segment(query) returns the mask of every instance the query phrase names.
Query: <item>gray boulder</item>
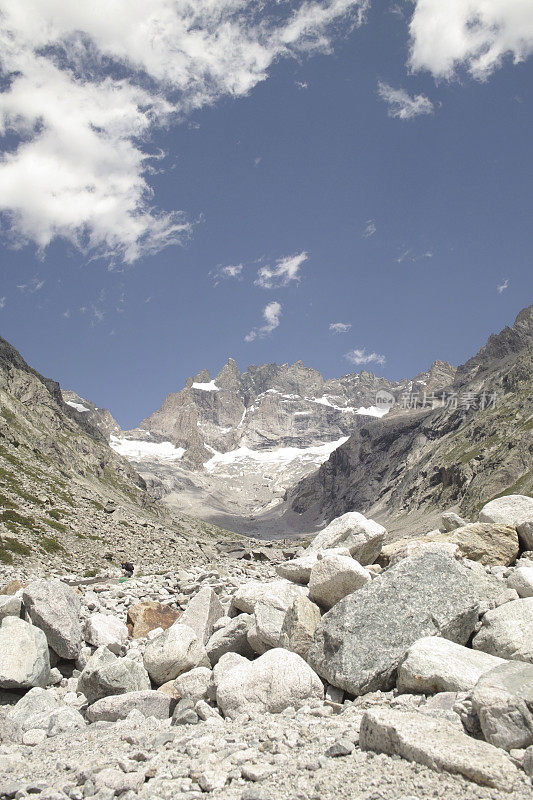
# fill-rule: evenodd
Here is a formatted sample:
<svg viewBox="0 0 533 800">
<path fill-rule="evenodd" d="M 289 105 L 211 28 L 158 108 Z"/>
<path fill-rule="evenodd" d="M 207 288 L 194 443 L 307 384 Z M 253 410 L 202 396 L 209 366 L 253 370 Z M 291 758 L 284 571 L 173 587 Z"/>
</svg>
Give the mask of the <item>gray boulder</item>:
<svg viewBox="0 0 533 800">
<path fill-rule="evenodd" d="M 94 722 L 103 720 L 113 722 L 121 719 L 125 719 L 132 710 L 138 711 L 146 717 L 154 717 L 158 719 L 165 719 L 170 718 L 175 702 L 171 697 L 161 692 L 148 689 L 147 690 L 128 692 L 124 694 L 105 697 L 92 704 L 87 710 L 86 714 L 89 721 Z"/>
<path fill-rule="evenodd" d="M 478 608 L 481 601 L 494 599 L 501 591 L 501 583 L 487 574 L 480 565 L 469 562 L 461 563 L 445 551 L 425 551 L 418 555 L 404 559 L 359 590 L 343 599 L 323 616 L 317 628 L 308 656 L 309 664 L 329 683 L 355 695 L 377 690 L 388 690 L 394 687 L 397 667 L 413 643 L 426 636 L 439 635 L 464 645 L 471 635 L 478 620 Z"/>
<path fill-rule="evenodd" d="M 322 699 L 324 695 L 324 687 L 318 676 L 299 655 L 277 648 L 269 651 L 252 662 L 235 654 L 227 654 L 221 658 L 214 670 L 214 680 L 217 704 L 225 716 L 232 718 L 245 711 L 255 713 L 279 713 L 289 706 L 299 707 L 307 700 L 314 698 Z"/>
<path fill-rule="evenodd" d="M 301 586 L 297 586 L 284 579 L 268 582 L 258 581 L 250 581 L 242 585 L 233 596 L 230 612 L 234 616 L 236 610 L 251 614 L 253 613 L 256 603 L 260 601 L 286 612 L 295 598 L 302 595 L 307 597 L 308 591 Z"/>
<path fill-rule="evenodd" d="M 111 695 L 121 695 L 129 692 L 145 690 L 151 688 L 149 675 L 143 665 L 128 658 L 117 658 L 107 647 L 101 647 L 89 658 L 85 667 L 79 676 L 78 685 L 78 690 L 84 694 L 90 704 L 104 697 Z"/>
<path fill-rule="evenodd" d="M 442 529 L 447 532 L 463 526 L 467 524 L 467 522 L 454 512 L 448 511 L 442 513 L 441 517 Z"/>
<path fill-rule="evenodd" d="M 186 699 L 191 700 L 194 704 L 200 700 L 209 699 L 214 699 L 214 692 L 212 680 L 212 671 L 205 667 L 197 667 L 179 676 L 174 682 L 174 686 L 181 699 Z"/>
<path fill-rule="evenodd" d="M 189 602 L 179 621 L 180 625 L 185 625 L 191 628 L 195 633 L 201 643 L 206 645 L 213 632 L 213 626 L 225 613 L 218 597 L 211 587 L 207 586 L 199 591 Z"/>
<path fill-rule="evenodd" d="M 369 572 L 357 561 L 349 556 L 335 555 L 327 555 L 316 562 L 311 571 L 309 586 L 309 598 L 323 608 L 330 609 L 344 597 L 361 588 L 372 580 Z"/>
<path fill-rule="evenodd" d="M 376 560 L 380 552 L 386 532 L 385 528 L 374 521 L 368 519 L 358 512 L 348 512 L 335 519 L 313 539 L 309 547 L 310 552 L 339 547 L 349 548 L 350 555 L 363 565 L 371 564 Z"/>
<path fill-rule="evenodd" d="M 320 608 L 306 597 L 296 598 L 287 613 L 286 612 L 279 639 L 279 646 L 295 653 L 306 659 L 310 647 L 312 643 L 314 634 L 321 617 Z"/>
<path fill-rule="evenodd" d="M 50 666 L 48 645 L 45 634 L 38 628 L 15 616 L 7 616 L 3 619 L 0 629 L 0 688 L 9 689 L 24 689 L 47 686 L 50 676 Z"/>
<path fill-rule="evenodd" d="M 525 550 L 533 550 L 533 498 L 522 495 L 509 495 L 492 500 L 483 507 L 479 514 L 479 522 L 494 522 L 515 527 Z"/>
<path fill-rule="evenodd" d="M 533 745 L 533 664 L 511 661 L 499 666 L 482 676 L 474 688 L 470 695 L 474 713 L 477 715 L 484 738 L 493 745 L 508 750 L 527 747 Z"/>
<path fill-rule="evenodd" d="M 106 646 L 117 654 L 126 643 L 128 639 L 128 630 L 126 624 L 116 617 L 109 614 L 95 613 L 86 620 L 84 628 L 84 637 L 86 642 L 96 647 Z"/>
<path fill-rule="evenodd" d="M 225 653 L 234 652 L 247 658 L 252 658 L 254 655 L 254 651 L 250 645 L 248 637 L 254 625 L 254 617 L 249 614 L 240 614 L 231 620 L 227 625 L 213 633 L 206 646 L 207 654 L 211 665 L 214 666 Z"/>
<path fill-rule="evenodd" d="M 78 729 L 82 729 L 86 727 L 86 723 L 84 718 L 80 712 L 73 708 L 68 706 L 63 706 L 52 711 L 48 718 L 47 735 L 51 737 L 70 731 Z"/>
<path fill-rule="evenodd" d="M 507 580 L 507 585 L 510 589 L 514 589 L 521 598 L 533 597 L 533 567 L 524 566 L 520 566 L 513 570 L 513 571 Z"/>
<path fill-rule="evenodd" d="M 23 732 L 34 729 L 38 729 L 47 730 L 51 714 L 60 707 L 54 692 L 45 690 L 44 688 L 36 687 L 27 692 L 10 710 L 8 716 L 10 720 L 18 725 Z"/>
<path fill-rule="evenodd" d="M 21 615 L 22 602 L 20 598 L 14 595 L 0 595 L 0 622 L 7 616 L 11 616 L 20 617 Z"/>
<path fill-rule="evenodd" d="M 397 687 L 402 692 L 432 694 L 443 692 L 451 692 L 468 691 L 475 686 L 481 675 L 506 662 L 489 654 L 473 650 L 443 638 L 434 636 L 420 639 L 410 647 L 398 670 Z"/>
<path fill-rule="evenodd" d="M 59 580 L 55 579 L 50 581 L 44 580 L 33 581 L 23 589 L 23 601 L 28 614 L 34 625 L 44 631 L 49 645 L 57 655 L 64 659 L 75 660 L 79 655 L 83 642 L 82 630 L 79 615 L 81 602 L 77 593 L 70 587 Z"/>
<path fill-rule="evenodd" d="M 264 653 L 269 649 L 279 646 L 281 631 L 285 618 L 287 612 L 279 609 L 269 604 L 261 601 L 255 604 L 254 613 L 254 623 L 248 634 L 248 641 L 254 652 L 260 655 Z"/>
<path fill-rule="evenodd" d="M 209 662 L 205 648 L 192 628 L 177 622 L 150 642 L 147 647 L 144 654 L 144 665 L 149 675 L 156 684 L 160 685 L 176 678 L 184 672 L 198 666 L 209 666 Z"/>
<path fill-rule="evenodd" d="M 474 638 L 472 644 L 473 648 L 506 659 L 533 662 L 533 597 L 529 597 L 512 601 L 490 610 L 483 615 L 481 628 Z"/>
<path fill-rule="evenodd" d="M 401 756 L 407 760 L 422 764 L 436 771 L 462 775 L 466 778 L 479 784 L 511 792 L 517 782 L 519 772 L 503 752 L 486 742 L 476 740 L 463 733 L 456 725 L 442 718 L 434 718 L 418 712 L 409 712 L 386 708 L 367 710 L 362 717 L 360 732 L 360 746 L 362 750 Z"/>
</svg>

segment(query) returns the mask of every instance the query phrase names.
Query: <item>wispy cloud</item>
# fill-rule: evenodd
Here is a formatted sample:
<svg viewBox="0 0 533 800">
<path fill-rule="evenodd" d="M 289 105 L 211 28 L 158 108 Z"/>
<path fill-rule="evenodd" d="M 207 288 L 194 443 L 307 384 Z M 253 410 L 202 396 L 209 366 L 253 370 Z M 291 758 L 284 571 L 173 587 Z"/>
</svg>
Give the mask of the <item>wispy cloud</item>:
<svg viewBox="0 0 533 800">
<path fill-rule="evenodd" d="M 303 0 L 281 4 L 269 15 L 258 0 L 197 0 L 193 3 L 170 0 L 151 0 L 147 3 L 118 0 L 105 6 L 105 23 L 99 5 L 76 0 L 64 4 L 53 0 L 0 0 L 0 73 L 6 78 L 0 101 L 0 136 L 9 131 L 16 143 L 0 163 L 0 210 L 6 217 L 14 244 L 33 242 L 41 252 L 56 238 L 63 239 L 91 257 L 101 256 L 129 263 L 188 238 L 193 224 L 178 210 L 162 211 L 156 208 L 149 179 L 155 162 L 165 154 L 151 155 L 150 140 L 156 129 L 184 121 L 194 111 L 213 104 L 225 96 L 243 97 L 268 77 L 271 66 L 283 58 L 300 58 L 329 51 L 339 34 L 363 22 L 369 0 Z"/>
<path fill-rule="evenodd" d="M 508 288 L 509 284 L 509 280 L 505 279 L 502 284 L 498 285 L 497 288 L 498 293 L 501 294 Z"/>
<path fill-rule="evenodd" d="M 388 104 L 388 115 L 391 117 L 406 120 L 412 119 L 418 116 L 432 114 L 434 109 L 433 104 L 429 98 L 421 94 L 411 96 L 403 89 L 395 89 L 389 85 L 380 81 L 378 84 L 378 95 Z"/>
<path fill-rule="evenodd" d="M 264 337 L 269 334 L 279 326 L 282 308 L 281 303 L 274 301 L 265 306 L 263 313 L 265 324 L 259 327 L 253 328 L 245 337 L 245 342 L 251 342 L 258 338 Z"/>
<path fill-rule="evenodd" d="M 352 328 L 352 324 L 350 323 L 335 322 L 337 323 L 329 323 L 329 330 L 336 334 L 340 334 L 348 332 Z"/>
<path fill-rule="evenodd" d="M 363 238 L 370 238 L 376 233 L 377 229 L 375 222 L 376 221 L 372 219 L 368 219 L 365 225 L 365 228 L 362 234 Z"/>
<path fill-rule="evenodd" d="M 6 296 L 2 296 L 4 297 L 0 297 L 0 310 L 4 308 L 6 304 L 7 299 Z"/>
<path fill-rule="evenodd" d="M 254 158 L 254 167 L 256 167 L 261 163 L 262 159 L 262 157 L 261 156 Z"/>
<path fill-rule="evenodd" d="M 422 253 L 418 252 L 414 252 L 409 248 L 405 249 L 402 249 L 399 254 L 395 259 L 396 262 L 400 264 L 406 261 L 412 262 L 416 262 L 422 259 L 430 259 L 434 257 L 434 253 L 432 250 L 428 250 Z"/>
<path fill-rule="evenodd" d="M 381 365 L 386 364 L 386 357 L 383 355 L 375 352 L 367 353 L 365 348 L 356 349 L 351 350 L 345 354 L 345 358 L 351 363 L 355 365 L 364 365 L 374 363 Z"/>
<path fill-rule="evenodd" d="M 241 279 L 243 270 L 243 264 L 237 264 L 235 265 L 217 266 L 217 268 L 209 272 L 209 274 L 212 278 L 215 286 L 217 286 L 221 281 L 234 278 Z"/>
<path fill-rule="evenodd" d="M 296 84 L 297 88 L 304 90 L 308 88 L 308 83 L 303 81 L 295 81 L 295 86 Z"/>
<path fill-rule="evenodd" d="M 28 283 L 22 284 L 17 284 L 18 289 L 23 292 L 34 293 L 40 291 L 44 285 L 45 281 L 37 277 L 33 277 Z"/>
<path fill-rule="evenodd" d="M 71 317 L 71 313 L 70 309 L 66 309 L 62 314 L 63 317 L 67 319 L 68 319 Z"/>
<path fill-rule="evenodd" d="M 415 70 L 429 70 L 435 78 L 451 79 L 461 67 L 468 70 L 473 77 L 483 80 L 503 64 L 507 56 L 516 64 L 523 61 L 533 53 L 533 6 L 529 0 L 470 0 L 464 2 L 436 0 L 416 0 L 414 12 L 410 24 L 410 67 Z"/>
<path fill-rule="evenodd" d="M 300 266 L 309 258 L 306 250 L 296 254 L 278 259 L 273 267 L 267 265 L 260 267 L 257 274 L 257 278 L 254 283 L 256 285 L 266 289 L 278 288 L 286 286 L 293 281 L 300 282 Z"/>
</svg>

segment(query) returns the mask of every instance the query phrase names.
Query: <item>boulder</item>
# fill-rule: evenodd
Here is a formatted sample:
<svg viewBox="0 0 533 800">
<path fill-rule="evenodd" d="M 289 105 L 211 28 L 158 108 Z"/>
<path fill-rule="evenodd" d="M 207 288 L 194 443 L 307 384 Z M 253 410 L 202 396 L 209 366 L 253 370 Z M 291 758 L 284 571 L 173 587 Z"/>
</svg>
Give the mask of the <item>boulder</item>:
<svg viewBox="0 0 533 800">
<path fill-rule="evenodd" d="M 473 650 L 440 637 L 425 637 L 412 644 L 398 669 L 397 686 L 400 692 L 434 694 L 441 692 L 451 692 L 468 691 L 474 687 L 481 675 L 506 662 L 489 654 Z"/>
<path fill-rule="evenodd" d="M 490 744 L 471 738 L 452 723 L 440 718 L 436 719 L 418 712 L 404 711 L 388 708 L 366 710 L 362 718 L 360 732 L 360 746 L 362 750 L 401 756 L 407 760 L 424 765 L 436 771 L 462 775 L 466 778 L 479 784 L 511 792 L 517 782 L 518 771 L 505 754 Z"/>
<path fill-rule="evenodd" d="M 322 699 L 324 695 L 324 687 L 318 676 L 299 655 L 277 648 L 269 651 L 252 662 L 235 654 L 227 654 L 221 658 L 214 670 L 214 678 L 217 704 L 225 716 L 232 718 L 245 711 L 253 713 L 279 713 L 289 706 L 298 707 L 310 699 Z"/>
<path fill-rule="evenodd" d="M 51 580 L 37 580 L 30 583 L 23 589 L 23 601 L 28 614 L 34 625 L 44 631 L 49 645 L 60 658 L 71 660 L 75 660 L 80 653 L 83 642 L 82 630 L 79 615 L 81 603 L 79 596 L 72 588 L 57 579 Z"/>
<path fill-rule="evenodd" d="M 450 542 L 433 542 L 427 539 L 428 536 L 439 533 L 439 531 L 434 531 L 420 539 L 410 539 L 404 538 L 383 547 L 378 560 L 381 567 L 393 566 L 403 559 L 417 556 L 423 553 L 447 553 L 452 557 L 456 558 L 460 555 L 457 545 Z"/>
<path fill-rule="evenodd" d="M 191 700 L 194 704 L 200 700 L 205 699 L 214 699 L 214 693 L 212 683 L 212 671 L 205 667 L 197 667 L 183 674 L 174 681 L 174 686 L 180 698 Z"/>
<path fill-rule="evenodd" d="M 84 637 L 86 642 L 96 647 L 106 646 L 111 650 L 117 654 L 128 639 L 128 627 L 119 619 L 109 614 L 97 613 L 92 615 L 86 620 L 84 628 Z"/>
<path fill-rule="evenodd" d="M 47 735 L 51 737 L 61 734 L 67 731 L 71 731 L 77 729 L 82 729 L 86 727 L 86 723 L 84 718 L 80 712 L 73 708 L 68 706 L 62 706 L 52 711 L 48 718 Z"/>
<path fill-rule="evenodd" d="M 146 648 L 144 655 L 144 665 L 153 681 L 159 685 L 176 678 L 184 672 L 198 666 L 209 666 L 209 662 L 204 645 L 198 638 L 195 632 L 189 627 L 177 622 L 150 642 Z"/>
<path fill-rule="evenodd" d="M 248 640 L 248 636 L 255 624 L 254 617 L 249 614 L 240 614 L 235 617 L 224 627 L 214 632 L 206 646 L 207 654 L 211 665 L 214 666 L 223 655 L 230 652 L 234 652 L 247 658 L 253 658 L 254 652 Z"/>
<path fill-rule="evenodd" d="M 48 645 L 46 637 L 43 631 L 20 618 L 13 616 L 7 616 L 3 619 L 0 629 L 0 688 L 9 689 L 24 689 L 47 686 L 50 676 L 50 666 Z"/>
<path fill-rule="evenodd" d="M 462 555 L 471 560 L 478 561 L 484 565 L 510 565 L 517 559 L 519 552 L 519 546 L 518 535 L 514 527 L 501 524 L 485 523 L 478 522 L 465 525 L 448 532 L 442 533 L 438 532 L 428 534 L 422 541 L 447 542 L 457 545 Z"/>
<path fill-rule="evenodd" d="M 533 597 L 516 600 L 506 603 L 488 611 L 482 618 L 482 626 L 472 641 L 472 647 L 503 659 L 533 662 Z"/>
<path fill-rule="evenodd" d="M 306 597 L 299 597 L 294 600 L 290 608 L 286 613 L 279 637 L 279 646 L 293 652 L 306 659 L 317 626 L 321 617 L 320 608 Z"/>
<path fill-rule="evenodd" d="M 23 588 L 22 582 L 16 579 L 15 579 L 8 582 L 0 591 L 0 595 L 12 595 L 16 594 L 19 590 Z"/>
<path fill-rule="evenodd" d="M 361 588 L 372 580 L 369 572 L 357 561 L 349 556 L 333 555 L 328 555 L 317 561 L 312 568 L 309 585 L 309 599 L 326 609 L 330 609 L 344 597 Z"/>
<path fill-rule="evenodd" d="M 93 703 L 87 710 L 87 719 L 92 722 L 104 720 L 113 722 L 121 719 L 125 719 L 132 710 L 136 710 L 146 717 L 154 717 L 158 719 L 165 719 L 170 718 L 175 702 L 171 697 L 161 692 L 149 689 L 145 690 L 129 692 L 119 695 L 107 696 Z"/>
<path fill-rule="evenodd" d="M 266 652 L 268 649 L 278 647 L 282 628 L 285 618 L 287 612 L 279 609 L 267 603 L 260 601 L 255 604 L 254 611 L 254 621 L 252 626 L 248 633 L 248 641 L 254 652 L 260 655 Z"/>
<path fill-rule="evenodd" d="M 348 512 L 334 520 L 313 539 L 308 549 L 310 552 L 339 547 L 348 548 L 350 555 L 363 565 L 374 563 L 380 552 L 386 532 L 385 528 L 374 521 L 368 519 L 358 512 Z"/>
<path fill-rule="evenodd" d="M 505 663 L 482 675 L 469 696 L 474 712 L 477 716 L 482 733 L 486 740 L 496 746 L 508 750 L 527 747 L 533 745 L 533 665 L 516 661 Z"/>
<path fill-rule="evenodd" d="M 318 557 L 317 552 L 311 552 L 300 557 L 283 562 L 276 567 L 276 572 L 282 577 L 294 583 L 305 585 L 309 582 L 312 568 L 316 562 Z"/>
<path fill-rule="evenodd" d="M 23 732 L 35 729 L 47 730 L 51 714 L 60 707 L 58 702 L 54 693 L 43 688 L 32 688 L 11 708 L 8 714 L 8 718 L 13 722 L 17 724 Z"/>
<path fill-rule="evenodd" d="M 121 695 L 129 692 L 145 690 L 151 688 L 149 676 L 143 665 L 128 658 L 117 658 L 107 647 L 99 647 L 88 660 L 86 665 L 79 677 L 78 684 L 78 690 L 84 694 L 90 704 L 104 697 L 111 695 Z"/>
<path fill-rule="evenodd" d="M 0 596 L 0 623 L 5 617 L 10 616 L 21 617 L 22 602 L 20 598 L 15 596 L 10 595 Z"/>
<path fill-rule="evenodd" d="M 533 550 L 533 498 L 522 495 L 508 495 L 493 500 L 486 504 L 480 512 L 478 518 L 480 522 L 491 522 L 515 527 L 524 550 Z"/>
<path fill-rule="evenodd" d="M 180 617 L 180 624 L 190 627 L 196 634 L 200 642 L 205 645 L 213 633 L 213 626 L 225 613 L 218 597 L 211 587 L 207 586 L 199 591 L 189 602 L 185 610 Z"/>
<path fill-rule="evenodd" d="M 467 524 L 467 522 L 454 512 L 448 511 L 441 514 L 441 523 L 443 531 L 451 531 L 455 529 L 463 526 Z"/>
<path fill-rule="evenodd" d="M 129 607 L 127 615 L 127 623 L 130 634 L 134 639 L 141 638 L 145 638 L 149 632 L 158 628 L 165 630 L 175 623 L 182 613 L 169 606 L 153 601 L 144 601 Z"/>
<path fill-rule="evenodd" d="M 447 553 L 439 550 L 404 559 L 352 594 L 344 598 L 323 616 L 317 627 L 308 658 L 310 665 L 329 683 L 355 695 L 377 690 L 388 690 L 394 687 L 396 669 L 412 644 L 422 637 L 439 635 L 464 645 L 471 635 L 478 620 L 478 608 L 481 601 L 491 600 L 501 592 L 501 582 L 486 573 L 480 564 L 458 561 Z"/>
<path fill-rule="evenodd" d="M 256 602 L 261 601 L 283 611 L 287 611 L 295 598 L 302 595 L 307 597 L 308 591 L 302 587 L 297 586 L 286 580 L 277 580 L 268 582 L 258 581 L 249 581 L 239 588 L 232 598 L 231 611 L 231 616 L 235 616 L 235 610 L 244 612 L 252 615 Z"/>
<path fill-rule="evenodd" d="M 512 573 L 507 580 L 507 585 L 510 589 L 514 589 L 521 598 L 529 598 L 533 597 L 533 567 L 520 566 L 516 568 Z"/>
</svg>

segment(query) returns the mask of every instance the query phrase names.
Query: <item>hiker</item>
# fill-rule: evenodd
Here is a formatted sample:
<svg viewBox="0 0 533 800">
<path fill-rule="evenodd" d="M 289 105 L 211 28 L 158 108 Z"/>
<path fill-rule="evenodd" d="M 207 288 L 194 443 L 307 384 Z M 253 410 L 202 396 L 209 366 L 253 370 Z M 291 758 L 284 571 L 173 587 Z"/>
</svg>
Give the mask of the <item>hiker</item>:
<svg viewBox="0 0 533 800">
<path fill-rule="evenodd" d="M 129 578 L 133 576 L 134 569 L 134 565 L 130 562 L 126 561 L 121 564 L 121 567 L 125 576 Z"/>
</svg>

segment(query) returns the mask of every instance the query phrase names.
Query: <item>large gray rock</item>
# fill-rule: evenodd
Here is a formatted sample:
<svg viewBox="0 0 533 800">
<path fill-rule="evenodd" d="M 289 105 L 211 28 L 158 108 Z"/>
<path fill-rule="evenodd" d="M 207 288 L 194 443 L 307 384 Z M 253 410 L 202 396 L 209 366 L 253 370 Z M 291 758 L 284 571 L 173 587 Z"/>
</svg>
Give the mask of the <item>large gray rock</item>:
<svg viewBox="0 0 533 800">
<path fill-rule="evenodd" d="M 7 616 L 21 617 L 21 612 L 22 602 L 20 598 L 14 595 L 0 595 L 0 622 Z"/>
<path fill-rule="evenodd" d="M 474 638 L 472 644 L 473 648 L 506 659 L 533 662 L 533 597 L 511 601 L 489 611 L 482 617 L 482 627 Z"/>
<path fill-rule="evenodd" d="M 491 501 L 484 506 L 479 514 L 479 521 L 499 523 L 515 527 L 517 531 L 524 550 L 533 550 L 533 498 L 522 495 L 508 495 Z"/>
<path fill-rule="evenodd" d="M 61 658 L 75 660 L 79 655 L 83 642 L 82 629 L 79 615 L 81 602 L 77 593 L 70 587 L 58 580 L 34 580 L 23 589 L 23 601 L 30 618 L 35 625 L 43 630 L 50 646 Z"/>
<path fill-rule="evenodd" d="M 309 586 L 309 598 L 323 608 L 330 609 L 344 597 L 361 588 L 372 580 L 369 572 L 357 561 L 349 556 L 335 555 L 327 555 L 316 562 L 311 571 Z"/>
<path fill-rule="evenodd" d="M 439 635 L 464 645 L 471 635 L 478 620 L 478 606 L 481 601 L 494 598 L 501 592 L 501 583 L 487 574 L 479 564 L 459 562 L 447 553 L 437 550 L 404 559 L 358 591 L 346 597 L 323 616 L 317 628 L 308 656 L 310 665 L 331 684 L 356 695 L 380 689 L 387 690 L 394 686 L 396 669 L 412 644 L 425 636 Z"/>
<path fill-rule="evenodd" d="M 471 690 L 483 674 L 506 662 L 489 654 L 473 650 L 440 637 L 425 637 L 414 643 L 409 649 L 405 658 L 401 663 L 398 670 L 397 687 L 402 692 L 432 694 L 443 692 L 456 692 Z"/>
<path fill-rule="evenodd" d="M 129 692 L 124 694 L 105 697 L 92 704 L 87 710 L 87 719 L 92 722 L 104 720 L 109 721 L 115 721 L 126 718 L 132 710 L 137 710 L 146 717 L 154 717 L 158 719 L 167 719 L 171 715 L 175 702 L 171 697 L 161 692 L 148 689 L 146 690 Z"/>
<path fill-rule="evenodd" d="M 311 574 L 311 570 L 318 558 L 317 552 L 313 551 L 297 558 L 283 562 L 276 567 L 276 572 L 282 577 L 297 584 L 306 585 L 308 582 Z"/>
<path fill-rule="evenodd" d="M 519 543 L 517 531 L 514 527 L 501 524 L 476 522 L 468 524 L 443 533 L 438 531 L 427 534 L 422 541 L 447 543 L 456 544 L 464 557 L 490 566 L 499 565 L 510 565 L 517 559 L 519 552 Z"/>
<path fill-rule="evenodd" d="M 533 665 L 526 663 L 515 661 L 504 663 L 482 676 L 470 694 L 473 710 L 478 717 L 481 730 L 486 740 L 496 746 L 508 750 L 527 747 L 533 745 Z"/>
<path fill-rule="evenodd" d="M 233 615 L 236 610 L 251 614 L 253 613 L 256 603 L 260 601 L 286 612 L 295 598 L 302 595 L 307 597 L 308 591 L 301 586 L 297 586 L 285 579 L 267 582 L 259 581 L 250 581 L 242 585 L 234 595 L 232 599 L 231 611 Z"/>
<path fill-rule="evenodd" d="M 150 642 L 145 650 L 144 659 L 144 665 L 150 676 L 155 683 L 160 685 L 176 678 L 184 672 L 198 666 L 210 666 L 205 648 L 192 628 L 177 622 Z"/>
<path fill-rule="evenodd" d="M 467 524 L 467 522 L 454 512 L 448 511 L 443 513 L 441 516 L 442 527 L 444 531 L 451 531 L 455 529 L 463 526 Z"/>
<path fill-rule="evenodd" d="M 281 631 L 285 618 L 287 612 L 279 609 L 270 604 L 259 601 L 254 608 L 254 623 L 248 634 L 248 641 L 254 652 L 260 655 L 266 652 L 268 649 L 278 647 L 280 639 Z"/>
<path fill-rule="evenodd" d="M 288 612 L 286 612 L 279 639 L 279 646 L 295 653 L 306 659 L 317 626 L 321 617 L 320 608 L 307 598 L 302 597 L 295 599 Z"/>
<path fill-rule="evenodd" d="M 50 666 L 48 645 L 45 634 L 40 629 L 17 617 L 7 616 L 3 619 L 0 629 L 0 688 L 11 689 L 26 689 L 34 687 L 45 687 L 50 677 Z"/>
<path fill-rule="evenodd" d="M 188 626 L 193 630 L 201 643 L 206 645 L 213 632 L 213 627 L 216 621 L 225 615 L 224 609 L 218 597 L 211 587 L 207 586 L 199 591 L 189 602 L 185 610 L 179 620 L 179 624 Z"/>
<path fill-rule="evenodd" d="M 349 548 L 350 555 L 363 565 L 374 563 L 380 553 L 386 531 L 384 527 L 372 520 L 368 519 L 358 512 L 348 512 L 335 519 L 313 539 L 309 547 L 310 552 L 339 547 Z"/>
<path fill-rule="evenodd" d="M 360 731 L 360 746 L 362 750 L 401 756 L 406 759 L 426 766 L 439 772 L 448 772 L 462 775 L 468 779 L 482 785 L 510 791 L 514 788 L 518 778 L 518 771 L 504 753 L 488 743 L 471 738 L 446 719 L 433 718 L 417 712 L 409 712 L 386 708 L 368 710 L 363 715 Z"/>
<path fill-rule="evenodd" d="M 225 653 L 234 652 L 247 658 L 252 658 L 254 655 L 254 651 L 250 645 L 248 637 L 255 624 L 254 616 L 242 613 L 235 617 L 224 627 L 214 632 L 206 646 L 207 654 L 211 665 L 214 666 Z"/>
<path fill-rule="evenodd" d="M 521 566 L 516 568 L 508 578 L 507 583 L 508 587 L 515 590 L 521 598 L 533 597 L 533 567 Z"/>
<path fill-rule="evenodd" d="M 96 647 L 106 646 L 111 650 L 117 654 L 128 639 L 128 629 L 125 623 L 116 617 L 109 614 L 95 613 L 86 620 L 84 628 L 84 637 L 86 642 Z"/>
<path fill-rule="evenodd" d="M 217 704 L 225 716 L 232 718 L 245 711 L 259 713 L 264 712 L 279 713 L 289 706 L 299 707 L 307 700 L 314 698 L 324 698 L 324 689 L 319 677 L 299 655 L 277 648 L 269 651 L 252 662 L 235 654 L 227 654 L 221 658 L 214 670 L 214 680 Z"/>
<path fill-rule="evenodd" d="M 129 692 L 146 690 L 151 688 L 149 675 L 143 665 L 128 658 L 117 658 L 107 647 L 101 647 L 89 658 L 85 667 L 79 676 L 78 685 L 78 690 L 84 694 L 90 704 L 106 696 L 124 694 Z"/>
<path fill-rule="evenodd" d="M 51 714 L 60 707 L 54 693 L 43 688 L 36 687 L 27 692 L 12 708 L 8 714 L 9 719 L 18 725 L 23 732 L 34 729 L 38 729 L 47 730 Z"/>
<path fill-rule="evenodd" d="M 194 704 L 200 700 L 209 699 L 213 699 L 214 695 L 214 689 L 212 681 L 212 671 L 205 667 L 197 667 L 183 674 L 176 679 L 174 683 L 174 688 L 181 699 L 191 700 Z"/>
</svg>

